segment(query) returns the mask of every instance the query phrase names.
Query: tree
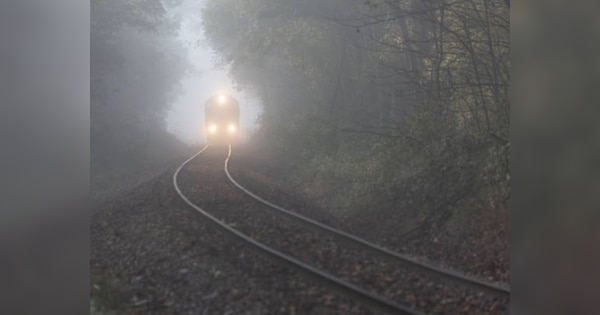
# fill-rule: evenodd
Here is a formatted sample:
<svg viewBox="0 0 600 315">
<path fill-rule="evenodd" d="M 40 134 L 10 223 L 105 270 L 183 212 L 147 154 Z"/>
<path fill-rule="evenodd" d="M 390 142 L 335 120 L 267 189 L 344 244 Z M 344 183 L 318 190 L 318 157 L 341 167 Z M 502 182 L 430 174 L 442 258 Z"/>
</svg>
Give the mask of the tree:
<svg viewBox="0 0 600 315">
<path fill-rule="evenodd" d="M 160 0 L 140 1 L 97 0 L 91 3 L 91 97 L 90 128 L 92 169 L 114 169 L 134 165 L 143 166 L 143 161 L 162 155 L 177 142 L 176 138 L 167 136 L 164 124 L 165 113 L 180 80 L 186 71 L 185 51 L 175 38 L 177 27 L 176 21 L 170 21 L 166 14 L 167 8 Z M 168 5 L 176 5 L 179 1 L 169 1 Z"/>
<path fill-rule="evenodd" d="M 257 90 L 264 103 L 261 136 L 274 156 L 296 164 L 298 181 L 326 182 L 327 189 L 320 189 L 324 195 L 333 196 L 332 204 L 358 207 L 383 200 L 393 205 L 404 204 L 403 209 L 412 209 L 429 222 L 438 221 L 442 224 L 461 205 L 474 198 L 485 204 L 493 204 L 492 211 L 505 210 L 509 191 L 508 186 L 509 60 L 508 2 L 502 1 L 464 0 L 421 0 L 364 2 L 360 1 L 328 1 L 225 0 L 209 1 L 203 13 L 204 27 L 208 41 L 221 57 L 222 64 L 231 66 L 231 76 L 245 87 Z"/>
</svg>

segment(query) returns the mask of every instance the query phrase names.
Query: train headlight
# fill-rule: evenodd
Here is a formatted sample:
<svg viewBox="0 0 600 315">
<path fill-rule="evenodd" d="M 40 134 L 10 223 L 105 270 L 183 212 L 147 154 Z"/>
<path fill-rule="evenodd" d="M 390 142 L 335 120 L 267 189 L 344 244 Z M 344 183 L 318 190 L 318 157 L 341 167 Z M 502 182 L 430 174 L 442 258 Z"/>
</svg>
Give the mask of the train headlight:
<svg viewBox="0 0 600 315">
<path fill-rule="evenodd" d="M 217 126 L 213 124 L 211 125 L 210 125 L 208 129 L 210 133 L 215 133 L 217 130 Z"/>
<path fill-rule="evenodd" d="M 225 103 L 226 99 L 227 98 L 223 95 L 219 95 L 218 98 L 218 102 L 222 104 Z"/>
<path fill-rule="evenodd" d="M 231 133 L 234 133 L 236 130 L 237 129 L 235 125 L 234 124 L 230 124 L 228 127 L 228 131 Z"/>
</svg>

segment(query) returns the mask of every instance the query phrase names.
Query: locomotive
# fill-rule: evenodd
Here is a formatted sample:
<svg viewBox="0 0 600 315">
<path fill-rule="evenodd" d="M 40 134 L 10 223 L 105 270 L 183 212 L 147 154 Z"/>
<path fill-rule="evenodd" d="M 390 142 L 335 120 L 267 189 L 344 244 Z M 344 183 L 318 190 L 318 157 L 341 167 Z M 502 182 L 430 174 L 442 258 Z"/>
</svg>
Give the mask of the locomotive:
<svg viewBox="0 0 600 315">
<path fill-rule="evenodd" d="M 223 145 L 236 143 L 239 139 L 239 119 L 240 113 L 239 102 L 231 96 L 226 94 L 217 94 L 207 100 L 205 104 L 205 125 L 207 138 L 207 142 L 210 144 Z"/>
</svg>

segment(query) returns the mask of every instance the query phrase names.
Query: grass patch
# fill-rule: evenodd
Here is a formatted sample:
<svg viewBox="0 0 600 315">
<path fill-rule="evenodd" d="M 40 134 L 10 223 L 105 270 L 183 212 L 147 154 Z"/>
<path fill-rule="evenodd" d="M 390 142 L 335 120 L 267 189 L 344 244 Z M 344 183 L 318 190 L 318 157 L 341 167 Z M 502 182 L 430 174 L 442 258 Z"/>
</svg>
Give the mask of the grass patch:
<svg viewBox="0 0 600 315">
<path fill-rule="evenodd" d="M 121 288 L 119 279 L 115 276 L 104 274 L 90 274 L 90 314 L 134 314 L 128 310 L 128 303 L 127 305 L 128 298 L 126 293 Z"/>
</svg>

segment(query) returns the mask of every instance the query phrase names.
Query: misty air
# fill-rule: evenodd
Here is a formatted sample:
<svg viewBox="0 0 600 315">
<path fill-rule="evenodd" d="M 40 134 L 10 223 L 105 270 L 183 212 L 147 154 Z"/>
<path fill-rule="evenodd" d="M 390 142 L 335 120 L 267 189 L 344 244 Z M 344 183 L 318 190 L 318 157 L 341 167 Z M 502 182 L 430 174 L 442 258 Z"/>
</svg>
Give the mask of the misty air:
<svg viewBox="0 0 600 315">
<path fill-rule="evenodd" d="M 378 1 L 348 0 L 307 1 L 303 0 L 91 0 L 90 5 L 90 274 L 90 314 L 505 314 L 509 312 L 511 270 L 509 265 L 510 195 L 510 61 L 509 2 L 501 0 Z"/>
</svg>

